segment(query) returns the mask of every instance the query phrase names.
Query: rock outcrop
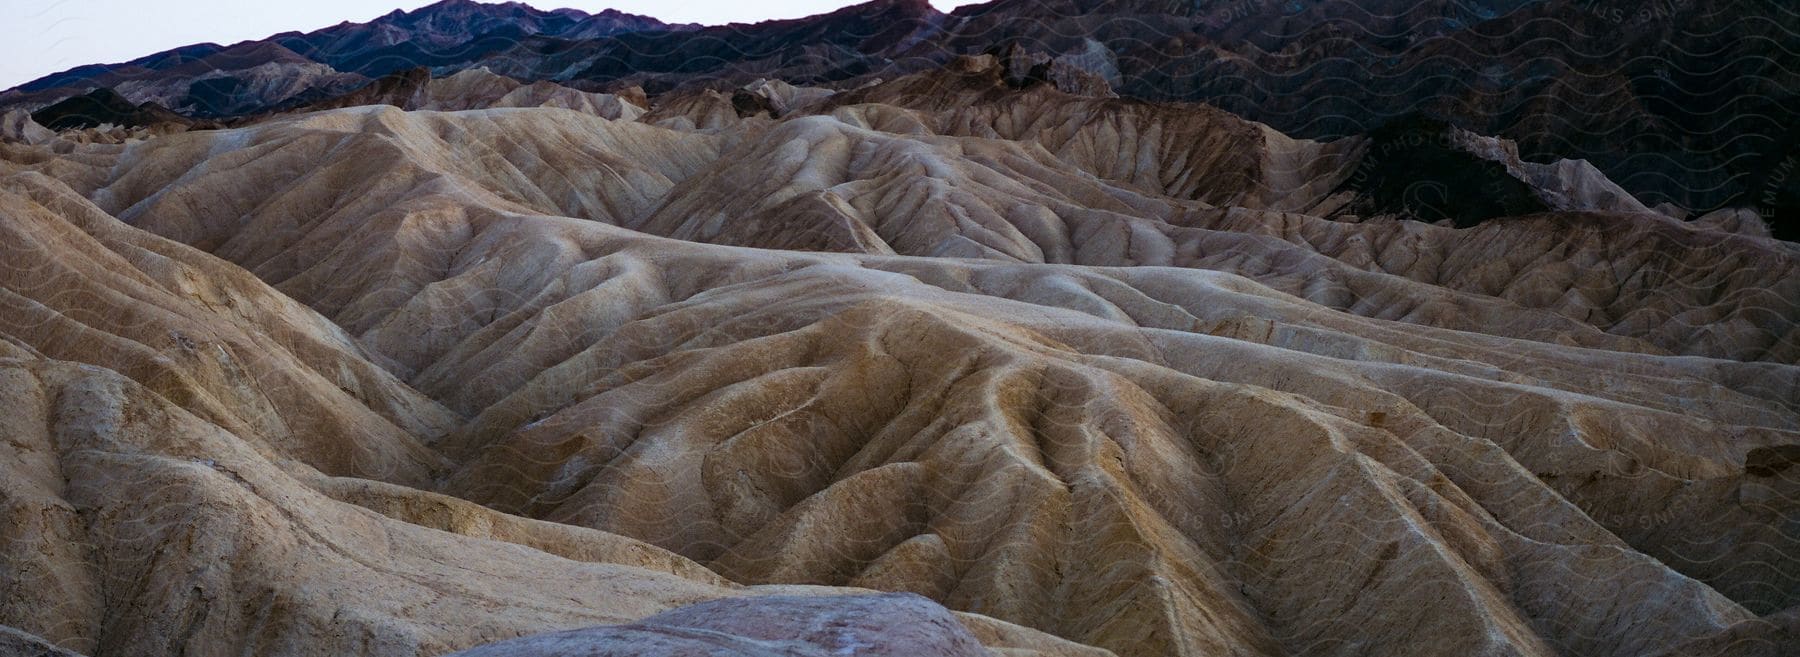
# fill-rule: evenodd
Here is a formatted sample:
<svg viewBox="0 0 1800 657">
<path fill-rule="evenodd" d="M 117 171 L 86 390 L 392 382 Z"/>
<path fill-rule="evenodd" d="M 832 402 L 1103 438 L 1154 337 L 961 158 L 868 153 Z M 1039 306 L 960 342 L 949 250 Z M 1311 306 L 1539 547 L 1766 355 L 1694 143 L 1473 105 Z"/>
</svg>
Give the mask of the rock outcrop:
<svg viewBox="0 0 1800 657">
<path fill-rule="evenodd" d="M 34 121 L 30 114 L 22 110 L 13 110 L 0 115 L 0 141 L 19 142 L 34 145 L 46 144 L 55 138 L 56 133 Z"/>
<path fill-rule="evenodd" d="M 1391 217 L 1469 227 L 1490 219 L 1548 212 L 1616 212 L 1642 214 L 1652 211 L 1585 161 L 1526 162 L 1513 141 L 1470 133 L 1440 121 L 1411 117 L 1385 126 L 1359 141 L 1360 149 L 1349 174 L 1328 201 L 1310 209 L 1313 213 L 1352 218 Z"/>
</svg>

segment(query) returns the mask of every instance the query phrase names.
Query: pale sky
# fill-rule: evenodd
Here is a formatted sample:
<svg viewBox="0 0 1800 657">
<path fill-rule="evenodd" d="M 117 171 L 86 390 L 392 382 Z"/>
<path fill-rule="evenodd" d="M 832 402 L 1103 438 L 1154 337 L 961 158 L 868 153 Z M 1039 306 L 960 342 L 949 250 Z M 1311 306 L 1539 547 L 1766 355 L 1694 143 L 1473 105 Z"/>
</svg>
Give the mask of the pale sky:
<svg viewBox="0 0 1800 657">
<path fill-rule="evenodd" d="M 433 0 L 91 0 L 0 0 L 0 89 L 6 89 L 43 76 L 84 64 L 121 62 L 182 45 L 205 42 L 225 44 L 256 39 L 291 30 L 309 31 L 346 21 L 365 22 L 397 8 L 407 10 L 431 4 Z M 609 7 L 674 23 L 720 24 L 808 16 L 856 3 L 860 0 L 533 0 L 526 3 L 543 10 L 567 6 L 593 13 Z M 932 0 L 941 11 L 982 0 Z"/>
</svg>

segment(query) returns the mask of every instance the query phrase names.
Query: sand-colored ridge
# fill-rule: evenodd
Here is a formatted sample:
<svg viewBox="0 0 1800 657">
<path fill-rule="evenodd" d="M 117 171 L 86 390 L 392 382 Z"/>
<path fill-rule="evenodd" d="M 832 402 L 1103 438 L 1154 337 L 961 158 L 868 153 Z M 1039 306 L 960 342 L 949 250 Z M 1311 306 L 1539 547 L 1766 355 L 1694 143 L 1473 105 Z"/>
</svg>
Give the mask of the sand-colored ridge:
<svg viewBox="0 0 1800 657">
<path fill-rule="evenodd" d="M 115 144 L 1 144 L 0 377 L 14 457 L 0 463 L 6 573 L 0 624 L 92 656 L 135 653 L 433 655 L 532 633 L 635 622 L 690 602 L 769 593 L 912 592 L 942 605 L 997 654 L 1238 655 L 1722 655 L 1791 640 L 1800 592 L 1800 467 L 1800 250 L 1766 236 L 1619 206 L 1500 218 L 1466 229 L 1387 218 L 1319 217 L 1360 147 L 1293 140 L 1211 108 L 1077 97 L 1043 86 L 1015 90 L 977 66 L 980 99 L 908 107 L 880 85 L 825 96 L 766 83 L 751 113 L 730 93 L 695 93 L 638 117 L 547 107 L 490 107 L 444 112 L 364 105 Z"/>
</svg>

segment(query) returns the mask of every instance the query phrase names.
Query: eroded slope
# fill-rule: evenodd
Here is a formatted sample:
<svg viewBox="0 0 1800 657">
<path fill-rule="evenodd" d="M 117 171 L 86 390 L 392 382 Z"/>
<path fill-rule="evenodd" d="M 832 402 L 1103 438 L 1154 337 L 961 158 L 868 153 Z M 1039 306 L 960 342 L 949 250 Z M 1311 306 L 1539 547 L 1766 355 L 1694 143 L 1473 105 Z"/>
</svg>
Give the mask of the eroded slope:
<svg viewBox="0 0 1800 657">
<path fill-rule="evenodd" d="M 1685 645 L 1692 655 L 1785 647 L 1800 600 L 1800 497 L 1792 453 L 1800 440 L 1796 252 L 1788 244 L 1643 213 L 1564 212 L 1495 221 L 1467 230 L 1394 220 L 1334 221 L 1310 215 L 1349 152 L 1290 140 L 1214 111 L 1088 101 L 1060 119 L 1024 120 L 1066 99 L 1041 90 L 953 108 L 903 107 L 874 98 L 821 110 L 650 125 L 549 108 L 436 113 L 357 107 L 121 145 L 5 146 L 5 222 L 24 261 L 4 289 L 92 329 L 144 346 L 194 321 L 247 346 L 277 335 L 262 406 L 236 401 L 204 362 L 162 364 L 185 388 L 133 373 L 182 341 L 126 358 L 29 323 L 8 327 L 24 409 L 124 398 L 168 425 L 126 450 L 65 437 L 53 412 L 19 425 L 36 443 L 10 498 L 172 527 L 223 514 L 242 540 L 214 543 L 100 526 L 99 555 L 158 547 L 201 564 L 223 554 L 250 574 L 322 544 L 319 565 L 277 578 L 368 599 L 363 627 L 408 628 L 386 654 L 416 654 L 532 630 L 639 619 L 675 602 L 727 595 L 738 584 L 817 584 L 901 591 L 1124 655 L 1347 654 L 1641 655 Z M 30 605 L 0 621 L 95 654 L 187 626 L 221 645 L 308 654 L 219 619 L 173 583 L 145 588 L 143 606 L 91 605 L 65 630 Z M 8 554 L 51 561 L 73 584 L 116 575 L 66 546 L 94 544 L 95 520 L 64 512 L 56 535 Z M 282 642 L 331 632 L 314 607 L 256 588 L 254 573 L 199 589 L 239 592 L 216 603 L 243 610 L 266 600 L 298 605 Z M 156 252 L 247 303 L 241 312 L 198 303 L 139 250 Z M 238 417 L 365 418 L 286 435 Z M 331 445 L 374 452 L 382 468 L 322 456 Z M 405 582 L 353 577 L 352 558 Z M 591 576 L 590 598 L 549 600 Z M 87 361 L 144 383 L 45 360 Z M 630 566 L 642 589 L 597 573 Z M 1137 143 L 1130 165 L 1097 156 Z M 101 485 L 135 475 L 140 489 Z"/>
</svg>

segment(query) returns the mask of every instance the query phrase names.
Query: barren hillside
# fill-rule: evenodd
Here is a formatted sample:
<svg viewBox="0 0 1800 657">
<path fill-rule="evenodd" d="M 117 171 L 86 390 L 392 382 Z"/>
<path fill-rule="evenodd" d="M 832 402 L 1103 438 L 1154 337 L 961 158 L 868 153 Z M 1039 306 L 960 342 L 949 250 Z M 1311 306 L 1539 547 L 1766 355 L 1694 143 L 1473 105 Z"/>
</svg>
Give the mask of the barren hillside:
<svg viewBox="0 0 1800 657">
<path fill-rule="evenodd" d="M 1773 656 L 1800 650 L 1800 249 L 1734 211 L 1686 222 L 1650 210 L 1585 163 L 1522 161 L 1511 144 L 1446 127 L 1429 158 L 1401 161 L 1377 135 L 1317 143 L 1202 105 L 1113 98 L 1070 71 L 1014 69 L 1003 57 L 979 56 L 846 92 L 771 82 L 643 97 L 516 82 L 487 71 L 394 79 L 357 97 L 290 109 L 228 129 L 47 130 L 13 116 L 0 149 L 0 607 L 0 650 L 89 655 L 438 655 L 557 630 L 471 655 L 696 654 L 1294 655 Z M 1478 221 L 1424 221 L 1426 211 L 1490 207 Z"/>
</svg>

